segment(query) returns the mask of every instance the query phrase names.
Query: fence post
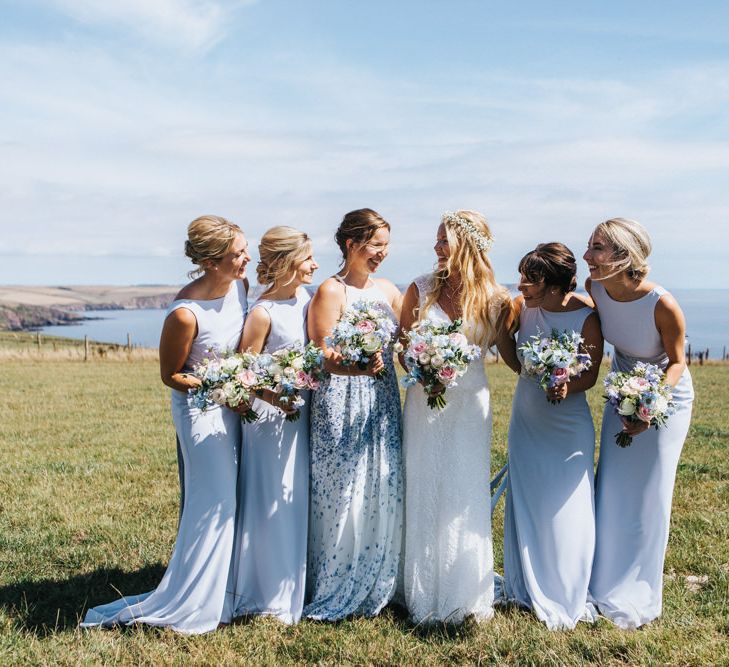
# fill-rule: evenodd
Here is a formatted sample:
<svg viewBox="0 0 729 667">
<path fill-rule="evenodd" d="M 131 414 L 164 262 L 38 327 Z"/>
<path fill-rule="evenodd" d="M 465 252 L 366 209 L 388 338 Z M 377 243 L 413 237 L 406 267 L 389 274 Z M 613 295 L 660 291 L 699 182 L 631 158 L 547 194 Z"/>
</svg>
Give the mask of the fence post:
<svg viewBox="0 0 729 667">
<path fill-rule="evenodd" d="M 131 334 L 129 333 L 127 333 L 127 351 L 130 352 L 132 351 L 132 341 Z"/>
<path fill-rule="evenodd" d="M 36 331 L 36 340 L 37 346 L 39 353 L 41 350 L 41 346 L 42 342 L 41 335 L 40 331 Z"/>
<path fill-rule="evenodd" d="M 88 361 L 89 347 L 88 335 L 84 335 L 84 361 Z"/>
</svg>

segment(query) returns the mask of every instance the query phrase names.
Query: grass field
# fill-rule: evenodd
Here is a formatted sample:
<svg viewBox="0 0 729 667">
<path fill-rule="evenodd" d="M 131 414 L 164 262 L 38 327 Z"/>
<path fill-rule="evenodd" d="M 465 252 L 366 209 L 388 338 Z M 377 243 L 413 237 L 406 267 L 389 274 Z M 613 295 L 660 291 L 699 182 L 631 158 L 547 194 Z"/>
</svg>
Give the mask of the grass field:
<svg viewBox="0 0 729 667">
<path fill-rule="evenodd" d="M 166 391 L 159 381 L 155 360 L 142 358 L 124 362 L 102 358 L 86 363 L 75 358 L 35 358 L 29 353 L 0 356 L 4 408 L 0 428 L 0 664 L 271 664 L 290 663 L 427 664 L 454 663 L 562 665 L 662 664 L 687 665 L 729 664 L 729 419 L 725 410 L 729 392 L 729 366 L 693 367 L 697 400 L 690 434 L 679 467 L 667 561 L 663 618 L 636 633 L 621 631 L 605 621 L 570 632 L 549 632 L 528 613 L 516 609 L 498 610 L 492 623 L 425 629 L 412 626 L 393 608 L 373 620 L 358 619 L 332 624 L 305 622 L 291 629 L 267 618 L 239 623 L 206 636 L 184 637 L 157 628 L 83 632 L 76 625 L 88 606 L 109 601 L 121 593 L 138 593 L 154 588 L 163 573 L 176 534 L 178 490 L 174 440 Z M 503 365 L 489 365 L 495 415 L 493 469 L 503 464 L 510 400 L 514 381 Z M 493 521 L 497 568 L 501 562 L 501 508 Z M 598 421 L 602 399 L 594 389 L 590 398 Z"/>
</svg>

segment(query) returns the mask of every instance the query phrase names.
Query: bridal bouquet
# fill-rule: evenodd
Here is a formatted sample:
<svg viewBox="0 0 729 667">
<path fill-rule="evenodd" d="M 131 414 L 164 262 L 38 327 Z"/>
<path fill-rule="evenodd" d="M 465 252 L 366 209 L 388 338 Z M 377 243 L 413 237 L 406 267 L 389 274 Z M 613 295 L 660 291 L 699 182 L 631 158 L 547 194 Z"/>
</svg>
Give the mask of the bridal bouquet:
<svg viewBox="0 0 729 667">
<path fill-rule="evenodd" d="M 256 360 L 256 356 L 248 353 L 240 354 L 229 352 L 221 354 L 211 350 L 210 356 L 194 367 L 192 374 L 201 381 L 201 385 L 188 391 L 193 406 L 203 411 L 214 404 L 236 409 L 243 403 L 250 403 L 256 391 L 261 388 L 265 375 Z M 250 423 L 258 420 L 258 414 L 251 408 L 240 416 L 245 422 Z"/>
<path fill-rule="evenodd" d="M 300 394 L 303 389 L 316 390 L 326 374 L 323 367 L 324 359 L 323 351 L 311 342 L 304 346 L 299 340 L 270 354 L 263 353 L 257 356 L 256 363 L 264 374 L 260 387 L 269 389 L 278 395 L 280 403 L 296 408 L 296 412 L 286 415 L 286 421 L 297 421 L 300 416 L 300 407 L 304 405 L 304 401 Z"/>
<path fill-rule="evenodd" d="M 428 319 L 423 319 L 405 334 L 408 346 L 404 350 L 404 359 L 409 370 L 406 376 L 401 379 L 403 386 L 410 387 L 421 381 L 428 396 L 427 401 L 430 408 L 444 409 L 446 402 L 444 395 L 447 389 L 457 385 L 457 379 L 465 374 L 471 361 L 480 357 L 480 347 L 469 344 L 467 338 L 460 332 L 461 320 L 456 320 L 451 324 L 438 324 Z M 403 346 L 398 343 L 395 349 L 399 352 L 403 351 Z"/>
<path fill-rule="evenodd" d="M 374 302 L 359 301 L 347 307 L 333 329 L 331 335 L 325 339 L 328 346 L 336 348 L 342 358 L 342 365 L 356 366 L 362 370 L 366 369 L 371 359 L 375 354 L 388 346 L 392 340 L 397 328 L 395 324 L 384 308 Z M 388 373 L 386 368 L 379 373 L 377 377 L 385 377 Z"/>
<path fill-rule="evenodd" d="M 522 367 L 527 374 L 536 377 L 540 386 L 544 391 L 569 381 L 591 367 L 592 363 L 590 355 L 579 351 L 584 344 L 584 338 L 576 331 L 559 331 L 553 328 L 549 336 L 531 336 L 529 341 L 520 346 L 519 350 L 523 356 Z M 547 399 L 555 405 L 559 400 Z"/>
<path fill-rule="evenodd" d="M 644 422 L 657 428 L 666 424 L 668 417 L 675 412 L 671 387 L 665 383 L 665 374 L 658 366 L 638 361 L 630 372 L 621 372 L 615 371 L 608 373 L 604 380 L 606 390 L 605 399 L 619 415 L 632 422 Z M 631 445 L 633 438 L 622 430 L 615 435 L 617 445 L 623 447 Z"/>
</svg>

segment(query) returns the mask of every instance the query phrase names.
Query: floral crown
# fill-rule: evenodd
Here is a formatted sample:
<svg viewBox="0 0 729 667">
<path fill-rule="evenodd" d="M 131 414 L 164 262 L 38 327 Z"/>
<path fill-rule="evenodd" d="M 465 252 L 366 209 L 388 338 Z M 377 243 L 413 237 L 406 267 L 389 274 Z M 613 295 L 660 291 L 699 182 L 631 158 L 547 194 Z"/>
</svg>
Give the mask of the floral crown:
<svg viewBox="0 0 729 667">
<path fill-rule="evenodd" d="M 467 234 L 475 243 L 479 251 L 485 252 L 489 250 L 493 243 L 493 238 L 489 235 L 483 233 L 469 220 L 453 212 L 447 211 L 442 216 L 440 221 L 444 224 L 452 224 L 457 226 Z"/>
</svg>

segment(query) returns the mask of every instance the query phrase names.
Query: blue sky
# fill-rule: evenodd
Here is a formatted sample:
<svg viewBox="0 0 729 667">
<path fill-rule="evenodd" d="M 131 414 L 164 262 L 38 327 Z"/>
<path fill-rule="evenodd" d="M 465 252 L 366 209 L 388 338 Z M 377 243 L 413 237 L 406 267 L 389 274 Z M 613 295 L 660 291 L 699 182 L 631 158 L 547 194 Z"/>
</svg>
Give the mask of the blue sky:
<svg viewBox="0 0 729 667">
<path fill-rule="evenodd" d="M 723 2 L 524 2 L 511 4 L 481 1 L 323 2 L 212 0 L 5 0 L 0 7 L 0 284 L 181 283 L 189 266 L 181 255 L 186 223 L 201 213 L 218 213 L 240 223 L 254 245 L 268 226 L 286 223 L 306 230 L 314 237 L 322 276 L 335 271 L 338 259 L 332 235 L 344 212 L 367 205 L 380 211 L 393 226 L 391 254 L 380 273 L 402 283 L 432 266 L 432 244 L 442 210 L 476 208 L 489 218 L 496 239 L 492 256 L 499 280 L 514 282 L 519 258 L 540 241 L 562 240 L 580 255 L 594 223 L 616 215 L 636 218 L 648 227 L 654 241 L 653 278 L 670 287 L 729 287 L 726 250 L 729 245 L 729 5 Z"/>
</svg>

